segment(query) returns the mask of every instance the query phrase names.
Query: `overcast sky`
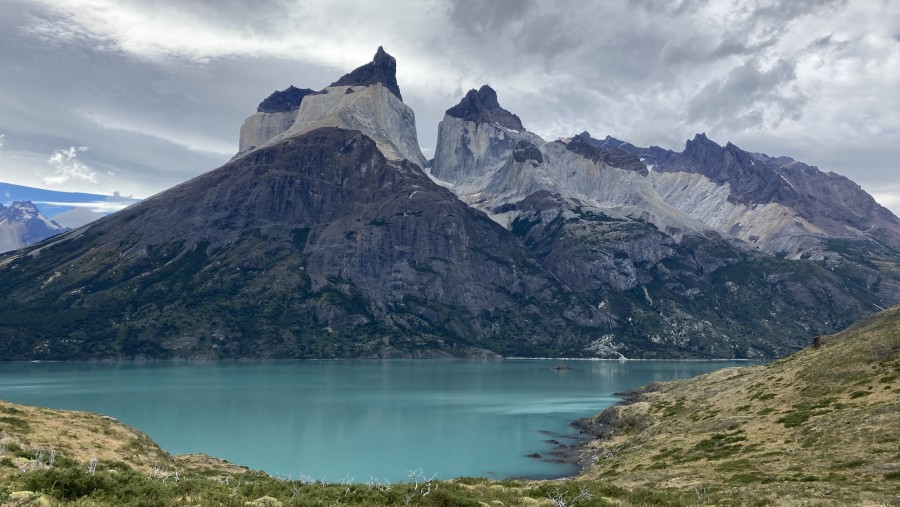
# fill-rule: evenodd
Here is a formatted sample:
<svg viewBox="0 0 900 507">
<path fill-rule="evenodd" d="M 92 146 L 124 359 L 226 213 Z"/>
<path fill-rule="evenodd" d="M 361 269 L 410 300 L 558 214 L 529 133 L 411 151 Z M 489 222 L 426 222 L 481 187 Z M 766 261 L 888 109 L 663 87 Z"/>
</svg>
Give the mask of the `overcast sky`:
<svg viewBox="0 0 900 507">
<path fill-rule="evenodd" d="M 420 145 L 428 156 L 434 147 L 438 121 L 467 90 L 488 83 L 497 90 L 501 104 L 521 117 L 525 127 L 550 140 L 588 130 L 597 138 L 609 134 L 642 146 L 654 144 L 681 151 L 684 141 L 700 131 L 721 144 L 730 141 L 747 150 L 787 156 L 850 177 L 899 215 L 900 211 L 900 0 L 673 1 L 399 0 L 380 2 L 369 0 L 0 0 L 0 181 L 54 189 L 146 197 L 223 164 L 237 151 L 239 125 L 271 91 L 292 85 L 320 89 L 371 58 L 380 44 L 398 60 L 398 81 L 406 103 L 416 112 Z"/>
</svg>

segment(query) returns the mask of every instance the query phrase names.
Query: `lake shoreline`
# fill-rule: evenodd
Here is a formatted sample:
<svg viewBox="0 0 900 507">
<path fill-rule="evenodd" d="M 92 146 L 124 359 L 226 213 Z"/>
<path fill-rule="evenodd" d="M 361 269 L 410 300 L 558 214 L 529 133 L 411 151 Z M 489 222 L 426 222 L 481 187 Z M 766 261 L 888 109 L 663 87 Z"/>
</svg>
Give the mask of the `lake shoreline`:
<svg viewBox="0 0 900 507">
<path fill-rule="evenodd" d="M 612 427 L 608 419 L 617 407 L 626 406 L 637 402 L 641 395 L 656 390 L 656 382 L 630 390 L 613 393 L 621 399 L 592 416 L 576 419 L 570 422 L 569 426 L 578 430 L 577 435 L 569 437 L 576 441 L 569 445 L 561 445 L 549 453 L 552 462 L 573 465 L 578 468 L 577 472 L 559 477 L 559 479 L 573 479 L 579 477 L 593 466 L 602 457 L 589 449 L 589 443 L 611 436 Z"/>
</svg>

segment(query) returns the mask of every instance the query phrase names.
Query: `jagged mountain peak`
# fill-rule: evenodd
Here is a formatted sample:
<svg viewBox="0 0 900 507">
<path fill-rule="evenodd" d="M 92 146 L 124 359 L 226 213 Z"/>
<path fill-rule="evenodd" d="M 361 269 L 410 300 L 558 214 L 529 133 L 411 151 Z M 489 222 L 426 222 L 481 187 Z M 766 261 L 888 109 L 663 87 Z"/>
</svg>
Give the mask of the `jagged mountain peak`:
<svg viewBox="0 0 900 507">
<path fill-rule="evenodd" d="M 718 147 L 718 144 L 711 140 L 709 138 L 706 134 L 706 132 L 699 132 L 701 133 L 696 133 L 692 140 L 693 142 L 708 143 L 716 144 Z"/>
<path fill-rule="evenodd" d="M 339 86 L 365 86 L 377 83 L 381 83 L 402 102 L 402 96 L 400 92 L 396 77 L 396 59 L 387 53 L 382 46 L 379 46 L 371 62 L 357 68 L 330 85 L 330 87 Z"/>
<path fill-rule="evenodd" d="M 317 93 L 311 89 L 301 89 L 291 85 L 287 88 L 280 91 L 276 90 L 265 99 L 258 104 L 257 112 L 267 113 L 288 112 L 299 109 L 301 101 L 305 96 Z"/>
<path fill-rule="evenodd" d="M 468 92 L 459 103 L 446 111 L 447 115 L 478 123 L 485 122 L 498 124 L 506 128 L 518 131 L 525 130 L 518 116 L 501 107 L 499 104 L 496 91 L 488 85 L 484 85 L 477 90 L 473 89 Z"/>
<path fill-rule="evenodd" d="M 13 201 L 8 207 L 4 209 L 6 216 L 15 220 L 22 221 L 37 220 L 46 224 L 51 230 L 56 229 L 64 229 L 60 225 L 44 216 L 36 205 L 31 201 Z"/>
<path fill-rule="evenodd" d="M 626 151 L 631 151 L 634 147 L 632 144 L 608 135 L 601 139 L 595 138 L 587 131 L 584 131 L 574 137 L 580 137 L 595 147 L 608 150 L 615 149 L 622 149 Z"/>
<path fill-rule="evenodd" d="M 31 201 L 15 201 L 10 204 L 9 209 L 15 209 L 23 211 L 29 211 L 38 212 L 37 206 Z"/>
<path fill-rule="evenodd" d="M 701 172 L 707 176 L 721 183 L 731 180 L 730 174 L 742 175 L 740 179 L 744 181 L 750 179 L 770 180 L 776 170 L 765 161 L 729 141 L 723 146 L 708 138 L 705 133 L 697 133 L 693 139 L 687 141 L 682 155 L 688 160 L 705 168 Z M 788 186 L 786 182 L 778 181 L 778 185 Z"/>
<path fill-rule="evenodd" d="M 712 158 L 719 158 L 723 152 L 724 148 L 707 137 L 706 133 L 698 133 L 690 140 L 686 141 L 682 154 L 690 159 L 697 161 L 701 161 Z"/>
</svg>

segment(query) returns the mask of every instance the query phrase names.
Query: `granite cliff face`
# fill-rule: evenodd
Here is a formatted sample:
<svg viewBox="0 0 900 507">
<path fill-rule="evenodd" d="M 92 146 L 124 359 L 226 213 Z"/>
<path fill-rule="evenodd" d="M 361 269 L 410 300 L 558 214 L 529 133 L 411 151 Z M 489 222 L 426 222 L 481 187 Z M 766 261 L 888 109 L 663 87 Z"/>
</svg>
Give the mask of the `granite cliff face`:
<svg viewBox="0 0 900 507">
<path fill-rule="evenodd" d="M 373 61 L 358 68 L 319 92 L 289 88 L 273 99 L 274 94 L 261 103 L 257 113 L 247 118 L 241 128 L 240 150 L 235 160 L 255 149 L 322 127 L 336 127 L 360 131 L 375 141 L 384 155 L 393 160 L 408 160 L 423 168 L 426 162 L 418 144 L 414 113 L 402 100 L 396 80 L 396 61 L 379 46 Z M 291 109 L 294 103 L 298 104 L 296 109 Z M 267 107 L 270 102 L 276 107 Z"/>
<path fill-rule="evenodd" d="M 699 234 L 711 232 L 708 227 L 664 202 L 657 194 L 648 178 L 646 168 L 637 157 L 620 150 L 614 151 L 596 148 L 578 138 L 548 142 L 523 128 L 518 117 L 498 105 L 496 92 L 485 85 L 479 91 L 471 90 L 459 104 L 448 110 L 439 126 L 434 159 L 431 164 L 431 176 L 451 185 L 454 192 L 464 201 L 487 213 L 507 228 L 513 216 L 511 205 L 538 190 L 557 192 L 592 205 L 608 209 L 620 215 L 639 217 L 680 238 L 684 233 Z"/>
<path fill-rule="evenodd" d="M 510 155 L 520 143 L 536 147 L 545 143 L 539 137 L 523 129 L 518 118 L 498 105 L 495 91 L 484 85 L 479 91 L 470 90 L 459 104 L 449 109 L 438 127 L 438 135 L 434 157 L 431 162 L 430 173 L 439 180 L 451 184 L 456 194 L 463 196 L 477 193 L 487 182 L 489 177 L 508 161 Z"/>
<path fill-rule="evenodd" d="M 15 201 L 7 207 L 0 204 L 0 253 L 6 252 L 24 247 L 61 233 L 68 229 L 44 216 L 31 201 Z"/>
<path fill-rule="evenodd" d="M 289 129 L 296 120 L 302 99 L 306 96 L 316 94 L 312 89 L 299 89 L 291 85 L 287 89 L 274 92 L 260 103 L 257 109 L 257 113 L 245 119 L 240 129 L 239 152 L 245 152 L 263 145 L 268 141 Z"/>
</svg>

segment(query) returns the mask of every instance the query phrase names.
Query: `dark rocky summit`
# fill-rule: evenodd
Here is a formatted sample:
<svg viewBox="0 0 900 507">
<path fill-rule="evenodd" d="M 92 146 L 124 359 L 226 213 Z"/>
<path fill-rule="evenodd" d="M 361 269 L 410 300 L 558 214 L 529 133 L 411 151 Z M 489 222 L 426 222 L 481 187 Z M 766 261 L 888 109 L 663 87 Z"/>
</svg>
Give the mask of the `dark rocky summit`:
<svg viewBox="0 0 900 507">
<path fill-rule="evenodd" d="M 257 108 L 257 112 L 269 113 L 284 112 L 288 112 L 298 109 L 303 98 L 308 95 L 317 93 L 310 89 L 299 89 L 292 85 L 286 89 L 281 91 L 275 91 L 260 103 Z"/>
<path fill-rule="evenodd" d="M 392 93 L 402 101 L 402 96 L 400 92 L 396 77 L 396 60 L 386 52 L 380 45 L 372 62 L 359 67 L 330 85 L 331 86 L 365 86 L 377 83 L 381 83 Z"/>
<path fill-rule="evenodd" d="M 518 131 L 525 130 L 519 117 L 503 108 L 499 105 L 496 92 L 489 85 L 484 85 L 478 90 L 471 89 L 463 98 L 460 103 L 446 111 L 447 115 L 478 123 L 481 122 L 496 123 L 506 128 Z"/>
</svg>

